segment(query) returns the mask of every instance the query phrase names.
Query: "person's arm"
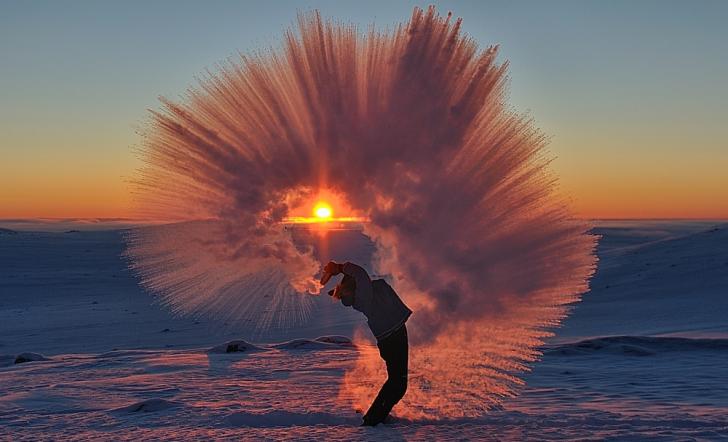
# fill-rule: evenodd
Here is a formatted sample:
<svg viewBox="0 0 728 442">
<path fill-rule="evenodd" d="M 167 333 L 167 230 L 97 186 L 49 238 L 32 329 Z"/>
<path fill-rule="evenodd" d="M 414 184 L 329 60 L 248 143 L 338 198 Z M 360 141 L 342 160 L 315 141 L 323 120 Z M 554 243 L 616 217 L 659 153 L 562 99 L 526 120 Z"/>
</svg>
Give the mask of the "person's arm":
<svg viewBox="0 0 728 442">
<path fill-rule="evenodd" d="M 333 276 L 337 275 L 343 272 L 343 264 L 336 263 L 331 260 L 324 268 L 322 277 L 320 281 L 320 285 L 325 285 L 329 280 Z"/>
<path fill-rule="evenodd" d="M 341 269 L 343 273 L 354 278 L 356 283 L 355 297 L 355 301 L 351 301 L 357 303 L 357 306 L 364 308 L 368 311 L 371 304 L 373 295 L 372 290 L 372 285 L 371 280 L 366 270 L 359 266 L 350 262 L 345 262 Z"/>
<path fill-rule="evenodd" d="M 337 293 L 335 289 L 331 289 L 333 290 L 329 290 L 328 294 L 334 298 L 340 300 L 344 306 L 352 306 L 354 302 L 354 293 L 350 293 L 346 295 L 341 295 Z"/>
</svg>

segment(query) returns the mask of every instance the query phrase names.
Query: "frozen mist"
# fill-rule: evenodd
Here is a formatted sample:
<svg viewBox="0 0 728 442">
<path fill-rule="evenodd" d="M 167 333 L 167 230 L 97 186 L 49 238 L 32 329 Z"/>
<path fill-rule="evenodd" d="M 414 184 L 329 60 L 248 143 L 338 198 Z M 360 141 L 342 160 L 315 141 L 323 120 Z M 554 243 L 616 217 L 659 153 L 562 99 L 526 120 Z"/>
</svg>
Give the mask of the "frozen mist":
<svg viewBox="0 0 728 442">
<path fill-rule="evenodd" d="M 227 60 L 208 73 L 178 101 L 164 99 L 143 132 L 140 154 L 145 165 L 133 185 L 140 215 L 169 224 L 129 232 L 127 254 L 143 285 L 176 313 L 250 322 L 252 330 L 283 326 L 294 330 L 309 321 L 313 296 L 320 292 L 315 277 L 325 256 L 325 235 L 308 243 L 299 241 L 282 221 L 292 210 L 326 190 L 351 214 L 368 219 L 362 230 L 376 247 L 369 271 L 386 276 L 415 313 L 408 324 L 411 335 L 410 388 L 396 412 L 406 418 L 452 418 L 480 415 L 514 394 L 523 382 L 519 375 L 540 355 L 539 348 L 586 290 L 595 266 L 595 238 L 588 223 L 574 218 L 549 169 L 547 139 L 527 116 L 514 113 L 507 104 L 507 62 L 497 62 L 497 46 L 479 50 L 475 42 L 460 32 L 461 21 L 416 8 L 409 21 L 388 33 L 372 28 L 363 33 L 353 26 L 323 20 L 316 12 L 299 16 L 297 29 L 285 33 L 282 48 Z M 352 408 L 367 405 L 380 381 L 378 355 L 362 351 L 340 387 L 339 400 Z"/>
</svg>

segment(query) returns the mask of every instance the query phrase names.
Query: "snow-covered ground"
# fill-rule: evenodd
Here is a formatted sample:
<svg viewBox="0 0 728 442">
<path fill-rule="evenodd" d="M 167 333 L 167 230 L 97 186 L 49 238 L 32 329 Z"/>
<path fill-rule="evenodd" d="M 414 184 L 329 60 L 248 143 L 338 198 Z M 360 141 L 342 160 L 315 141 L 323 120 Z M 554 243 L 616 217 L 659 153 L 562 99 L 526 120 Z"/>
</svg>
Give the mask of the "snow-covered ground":
<svg viewBox="0 0 728 442">
<path fill-rule="evenodd" d="M 601 262 L 590 291 L 547 347 L 543 359 L 534 365 L 521 394 L 484 417 L 451 421 L 408 421 L 394 417 L 390 423 L 374 428 L 359 427 L 360 417 L 337 398 L 344 372 L 354 364 L 358 352 L 377 349 L 338 338 L 315 340 L 317 336 L 338 335 L 351 336 L 364 318 L 324 297 L 317 299 L 311 322 L 295 331 L 275 330 L 256 336 L 244 335 L 242 324 L 220 324 L 205 318 L 176 318 L 151 302 L 150 296 L 141 291 L 119 256 L 123 248 L 121 232 L 79 228 L 42 233 L 31 230 L 59 230 L 27 223 L 0 223 L 0 235 L 0 440 L 76 439 L 149 440 L 159 439 L 304 440 L 465 440 L 555 440 L 622 439 L 641 440 L 728 439 L 728 224 L 713 222 L 599 222 Z M 358 233 L 342 231 L 330 245 L 333 256 L 343 258 L 353 249 L 358 260 L 365 259 L 372 249 Z"/>
</svg>

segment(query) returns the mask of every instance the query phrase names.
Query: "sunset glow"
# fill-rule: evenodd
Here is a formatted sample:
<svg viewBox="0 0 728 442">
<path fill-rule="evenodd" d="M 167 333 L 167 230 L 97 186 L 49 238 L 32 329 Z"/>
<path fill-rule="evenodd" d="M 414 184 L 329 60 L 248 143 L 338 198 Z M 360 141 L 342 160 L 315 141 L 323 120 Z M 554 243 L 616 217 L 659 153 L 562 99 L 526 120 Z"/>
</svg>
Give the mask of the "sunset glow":
<svg viewBox="0 0 728 442">
<path fill-rule="evenodd" d="M 313 216 L 308 217 L 304 216 L 293 216 L 285 217 L 283 221 L 286 224 L 323 224 L 332 222 L 345 223 L 360 223 L 366 221 L 366 218 L 354 216 L 346 216 L 334 217 L 334 211 L 331 205 L 324 201 L 318 201 L 312 210 Z"/>
<path fill-rule="evenodd" d="M 309 199 L 302 204 L 294 206 L 283 220 L 283 224 L 314 224 L 326 229 L 342 223 L 359 223 L 366 222 L 367 218 L 360 215 L 352 210 L 342 196 L 328 189 L 318 189 L 316 192 L 316 197 Z"/>
</svg>

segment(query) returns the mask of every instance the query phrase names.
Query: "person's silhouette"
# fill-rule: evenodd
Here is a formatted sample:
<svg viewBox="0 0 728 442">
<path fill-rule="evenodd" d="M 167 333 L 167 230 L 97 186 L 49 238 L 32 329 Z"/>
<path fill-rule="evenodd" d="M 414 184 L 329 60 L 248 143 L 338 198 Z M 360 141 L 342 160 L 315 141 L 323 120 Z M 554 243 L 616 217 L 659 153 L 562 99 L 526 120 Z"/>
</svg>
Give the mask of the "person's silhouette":
<svg viewBox="0 0 728 442">
<path fill-rule="evenodd" d="M 338 299 L 346 306 L 351 306 L 364 314 L 367 318 L 369 327 L 377 340 L 380 355 L 386 364 L 388 377 L 363 419 L 363 425 L 375 426 L 385 419 L 393 407 L 404 395 L 407 388 L 408 366 L 408 338 L 405 324 L 412 312 L 403 302 L 387 282 L 382 279 L 371 280 L 367 272 L 361 267 L 352 263 L 339 264 L 332 261 L 325 266 L 321 284 L 326 284 L 331 277 L 343 273 L 344 277 L 329 294 Z"/>
</svg>

